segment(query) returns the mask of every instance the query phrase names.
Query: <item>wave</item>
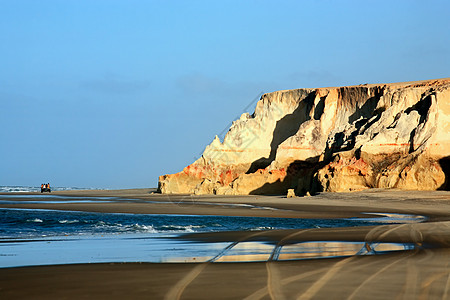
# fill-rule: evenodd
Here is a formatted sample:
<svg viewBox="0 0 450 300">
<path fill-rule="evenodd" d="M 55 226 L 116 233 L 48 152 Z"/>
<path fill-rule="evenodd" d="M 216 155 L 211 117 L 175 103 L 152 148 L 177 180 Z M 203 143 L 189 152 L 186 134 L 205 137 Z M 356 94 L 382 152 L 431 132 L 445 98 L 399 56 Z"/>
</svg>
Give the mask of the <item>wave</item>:
<svg viewBox="0 0 450 300">
<path fill-rule="evenodd" d="M 157 228 L 161 230 L 162 231 L 170 231 L 189 232 L 194 232 L 196 228 L 197 229 L 204 228 L 208 227 L 205 225 L 163 225 Z"/>
<path fill-rule="evenodd" d="M 269 226 L 259 226 L 259 227 L 248 229 L 251 231 L 267 230 L 271 230 L 276 228 Z"/>
<path fill-rule="evenodd" d="M 40 192 L 40 186 L 0 186 L 0 193 L 23 193 L 36 192 Z M 102 190 L 104 189 L 94 188 L 89 188 L 69 187 L 51 187 L 52 191 L 58 191 L 79 190 Z"/>
<path fill-rule="evenodd" d="M 208 226 L 202 225 L 164 225 L 158 226 L 141 224 L 137 223 L 133 224 L 107 223 L 100 221 L 94 224 L 94 228 L 99 229 L 103 231 L 114 233 L 164 233 L 189 233 L 197 231 L 201 228 L 205 228 Z"/>
<path fill-rule="evenodd" d="M 62 224 L 69 224 L 78 223 L 81 221 L 77 220 L 59 220 L 58 222 Z"/>
<path fill-rule="evenodd" d="M 154 225 L 148 225 L 135 224 L 131 225 L 125 225 L 124 227 L 125 231 L 138 232 L 155 233 L 159 232 L 152 226 Z"/>
<path fill-rule="evenodd" d="M 33 219 L 30 219 L 26 221 L 28 222 L 41 223 L 45 222 L 41 219 L 37 218 Z"/>
<path fill-rule="evenodd" d="M 40 192 L 40 187 L 36 187 L 20 186 L 0 186 L 0 193 L 19 192 Z"/>
<path fill-rule="evenodd" d="M 102 221 L 100 221 L 92 225 L 94 228 L 103 231 L 107 233 L 155 233 L 159 232 L 152 226 L 154 225 L 145 225 L 136 223 L 134 224 L 109 223 Z"/>
</svg>

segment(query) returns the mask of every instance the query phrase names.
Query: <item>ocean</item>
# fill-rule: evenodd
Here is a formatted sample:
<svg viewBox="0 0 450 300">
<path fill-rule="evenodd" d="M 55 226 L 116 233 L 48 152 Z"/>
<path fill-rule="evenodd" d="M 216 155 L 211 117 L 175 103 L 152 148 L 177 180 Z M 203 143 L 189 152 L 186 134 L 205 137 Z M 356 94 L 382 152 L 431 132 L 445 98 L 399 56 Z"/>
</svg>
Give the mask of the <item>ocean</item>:
<svg viewBox="0 0 450 300">
<path fill-rule="evenodd" d="M 99 213 L 30 209 L 0 209 L 0 239 L 4 241 L 14 239 L 18 240 L 27 239 L 55 238 L 66 237 L 81 237 L 101 235 L 141 235 L 166 236 L 176 234 L 199 232 L 232 231 L 244 230 L 248 231 L 282 229 L 296 229 L 342 227 L 347 227 L 382 224 L 379 219 L 372 220 L 346 219 L 305 219 L 217 216 L 175 215 L 155 215 L 133 214 Z"/>
<path fill-rule="evenodd" d="M 0 193 L 21 193 L 36 192 L 40 192 L 40 185 L 38 186 L 0 186 Z M 57 191 L 78 190 L 98 190 L 95 188 L 89 188 L 69 187 L 55 187 L 51 186 L 52 191 Z"/>
</svg>

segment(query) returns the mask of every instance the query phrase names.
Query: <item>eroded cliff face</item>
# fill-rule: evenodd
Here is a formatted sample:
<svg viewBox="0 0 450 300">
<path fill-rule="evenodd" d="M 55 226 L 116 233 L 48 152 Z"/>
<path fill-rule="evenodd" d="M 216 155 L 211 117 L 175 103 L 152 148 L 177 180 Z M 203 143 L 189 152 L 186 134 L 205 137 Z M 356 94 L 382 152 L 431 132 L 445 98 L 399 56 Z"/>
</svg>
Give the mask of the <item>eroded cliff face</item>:
<svg viewBox="0 0 450 300">
<path fill-rule="evenodd" d="M 450 152 L 450 79 L 390 84 L 352 86 L 335 88 L 301 89 L 275 92 L 263 95 L 252 115 L 244 114 L 234 122 L 222 143 L 217 136 L 206 148 L 201 158 L 178 173 L 159 177 L 159 188 L 162 193 L 224 194 L 231 195 L 260 194 L 284 194 L 293 187 L 298 195 L 323 191 L 337 192 L 359 190 L 370 188 L 392 188 L 425 190 L 448 189 Z"/>
</svg>

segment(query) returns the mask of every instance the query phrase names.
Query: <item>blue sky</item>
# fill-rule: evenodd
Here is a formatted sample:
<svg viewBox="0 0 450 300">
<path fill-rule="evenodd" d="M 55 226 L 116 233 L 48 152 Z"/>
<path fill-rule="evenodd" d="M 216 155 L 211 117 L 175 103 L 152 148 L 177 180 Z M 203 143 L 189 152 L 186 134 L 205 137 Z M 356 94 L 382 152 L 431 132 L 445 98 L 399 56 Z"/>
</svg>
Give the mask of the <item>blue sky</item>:
<svg viewBox="0 0 450 300">
<path fill-rule="evenodd" d="M 0 128 L 1 148 L 0 185 L 38 185 L 45 181 L 57 186 L 112 188 L 156 187 L 158 175 L 177 172 L 200 156 L 205 146 L 233 120 L 262 92 L 307 87 L 335 86 L 366 83 L 380 83 L 450 77 L 450 1 L 203 1 L 168 1 L 0 0 Z"/>
</svg>

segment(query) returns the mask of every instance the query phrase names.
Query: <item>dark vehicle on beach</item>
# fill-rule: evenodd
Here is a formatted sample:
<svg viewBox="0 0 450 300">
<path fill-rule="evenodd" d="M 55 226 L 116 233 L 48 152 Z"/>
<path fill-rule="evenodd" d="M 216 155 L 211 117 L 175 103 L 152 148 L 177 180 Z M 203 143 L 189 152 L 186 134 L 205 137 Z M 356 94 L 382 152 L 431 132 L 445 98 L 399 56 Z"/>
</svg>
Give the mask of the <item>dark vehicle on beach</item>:
<svg viewBox="0 0 450 300">
<path fill-rule="evenodd" d="M 46 192 L 47 192 L 51 193 L 51 189 L 49 188 L 41 188 L 41 193 Z"/>
<path fill-rule="evenodd" d="M 46 192 L 47 192 L 51 193 L 51 189 L 49 184 L 41 184 L 41 193 Z"/>
</svg>

